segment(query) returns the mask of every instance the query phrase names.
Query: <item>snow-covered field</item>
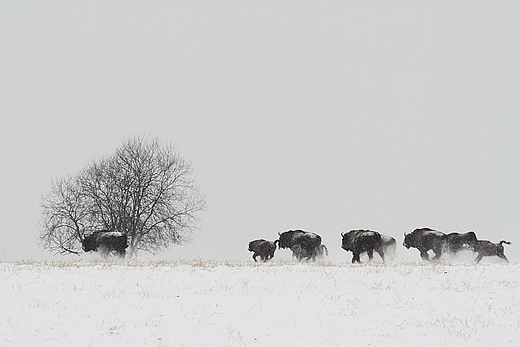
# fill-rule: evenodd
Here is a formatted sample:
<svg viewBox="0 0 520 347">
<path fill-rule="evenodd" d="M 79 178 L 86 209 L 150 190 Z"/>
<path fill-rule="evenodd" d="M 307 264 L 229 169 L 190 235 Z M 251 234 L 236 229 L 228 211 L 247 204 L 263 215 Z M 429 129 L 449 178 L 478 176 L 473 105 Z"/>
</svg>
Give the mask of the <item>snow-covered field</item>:
<svg viewBox="0 0 520 347">
<path fill-rule="evenodd" d="M 299 264 L 284 262 L 260 263 L 189 262 L 109 263 L 99 262 L 77 263 L 0 263 L 0 346 L 348 346 L 520 346 L 520 265 L 489 262 L 477 265 L 457 264 L 404 263 L 382 264 L 378 263 L 355 265 L 340 263 Z"/>
</svg>

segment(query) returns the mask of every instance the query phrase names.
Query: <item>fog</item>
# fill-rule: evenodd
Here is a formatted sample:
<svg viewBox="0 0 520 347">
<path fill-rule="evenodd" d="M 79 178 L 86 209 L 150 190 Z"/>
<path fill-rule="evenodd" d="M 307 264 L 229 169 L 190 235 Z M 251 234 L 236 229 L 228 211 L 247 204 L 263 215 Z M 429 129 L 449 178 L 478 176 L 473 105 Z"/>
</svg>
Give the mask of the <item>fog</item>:
<svg viewBox="0 0 520 347">
<path fill-rule="evenodd" d="M 276 239 L 279 231 L 301 229 L 320 233 L 334 260 L 350 261 L 351 256 L 340 249 L 341 232 L 359 228 L 375 230 L 395 237 L 401 245 L 403 233 L 427 226 L 445 232 L 474 230 L 481 239 L 512 241 L 505 252 L 512 261 L 520 240 L 516 230 L 519 220 L 520 77 L 520 4 L 513 2 L 490 3 L 450 2 L 380 4 L 376 2 L 270 2 L 229 1 L 209 3 L 29 3 L 9 2 L 0 4 L 0 148 L 1 152 L 0 261 L 62 259 L 40 248 L 38 242 L 41 196 L 49 192 L 51 180 L 77 173 L 89 161 L 112 153 L 130 135 L 151 135 L 175 144 L 182 155 L 192 161 L 200 189 L 206 195 L 207 209 L 201 215 L 201 225 L 190 245 L 174 247 L 152 258 L 252 261 L 246 243 L 255 238 Z M 403 255 L 419 259 L 418 251 L 399 248 Z M 290 252 L 278 251 L 277 257 L 290 257 Z"/>
</svg>

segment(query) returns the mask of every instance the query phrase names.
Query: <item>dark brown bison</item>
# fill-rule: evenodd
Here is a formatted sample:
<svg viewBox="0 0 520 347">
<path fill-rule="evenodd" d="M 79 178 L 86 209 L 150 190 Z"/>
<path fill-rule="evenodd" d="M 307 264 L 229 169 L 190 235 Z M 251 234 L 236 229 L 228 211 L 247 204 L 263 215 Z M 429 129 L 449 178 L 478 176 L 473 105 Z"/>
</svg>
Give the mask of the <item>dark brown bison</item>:
<svg viewBox="0 0 520 347">
<path fill-rule="evenodd" d="M 360 262 L 360 255 L 365 252 L 366 252 L 371 261 L 373 258 L 373 252 L 376 251 L 381 257 L 384 263 L 385 261 L 385 256 L 383 250 L 383 244 L 380 232 L 365 230 L 352 230 L 348 232 L 342 233 L 342 248 L 346 251 L 351 251 L 353 254 L 352 263 L 356 262 Z"/>
<path fill-rule="evenodd" d="M 463 250 L 470 250 L 476 252 L 478 245 L 478 241 L 476 235 L 473 231 L 471 231 L 464 233 L 460 233 L 452 232 L 446 236 L 447 247 L 447 251 L 453 254 Z"/>
<path fill-rule="evenodd" d="M 504 249 L 503 244 L 511 244 L 510 242 L 503 240 L 498 243 L 493 243 L 487 240 L 478 240 L 478 243 L 476 251 L 478 254 L 477 258 L 475 259 L 476 263 L 480 262 L 484 256 L 497 256 L 502 259 L 503 259 L 507 262 L 509 262 L 507 258 L 504 253 Z"/>
<path fill-rule="evenodd" d="M 413 247 L 418 249 L 423 260 L 429 260 L 428 250 L 432 250 L 436 255 L 431 260 L 438 260 L 444 252 L 453 255 L 460 251 L 465 250 L 476 251 L 477 247 L 477 239 L 476 234 L 472 231 L 461 233 L 453 232 L 447 235 L 439 231 L 428 228 L 423 228 L 419 229 L 415 229 L 412 233 L 406 234 L 402 245 L 408 248 Z"/>
<path fill-rule="evenodd" d="M 252 240 L 254 241 L 249 242 L 248 250 L 254 253 L 252 257 L 255 262 L 257 261 L 256 257 L 260 256 L 261 260 L 266 261 L 273 258 L 277 247 L 276 244 L 277 241 L 270 241 L 262 239 Z"/>
<path fill-rule="evenodd" d="M 82 247 L 85 252 L 95 251 L 100 253 L 105 257 L 112 253 L 124 257 L 128 246 L 127 239 L 127 235 L 119 232 L 103 231 L 96 231 L 91 234 L 85 237 L 82 241 Z"/>
<path fill-rule="evenodd" d="M 319 258 L 322 258 L 329 255 L 327 247 L 323 244 L 319 245 L 318 247 L 313 249 L 313 253 L 309 253 L 305 250 L 299 245 L 297 244 L 298 245 L 294 245 L 291 249 L 293 252 L 293 256 L 299 261 L 304 260 L 302 259 L 311 260 L 315 260 Z"/>
<path fill-rule="evenodd" d="M 289 248 L 293 252 L 293 256 L 299 261 L 303 259 L 315 261 L 320 251 L 320 247 L 322 239 L 320 235 L 314 233 L 301 230 L 289 230 L 279 234 L 278 244 L 279 248 Z"/>
<path fill-rule="evenodd" d="M 419 228 L 421 229 L 416 229 L 412 232 L 407 234 L 405 232 L 404 237 L 403 246 L 408 249 L 412 247 L 419 249 L 422 260 L 429 260 L 428 250 L 432 250 L 435 254 L 432 260 L 436 260 L 440 258 L 445 247 L 446 240 L 447 236 L 443 233 L 439 231 L 428 228 Z"/>
</svg>

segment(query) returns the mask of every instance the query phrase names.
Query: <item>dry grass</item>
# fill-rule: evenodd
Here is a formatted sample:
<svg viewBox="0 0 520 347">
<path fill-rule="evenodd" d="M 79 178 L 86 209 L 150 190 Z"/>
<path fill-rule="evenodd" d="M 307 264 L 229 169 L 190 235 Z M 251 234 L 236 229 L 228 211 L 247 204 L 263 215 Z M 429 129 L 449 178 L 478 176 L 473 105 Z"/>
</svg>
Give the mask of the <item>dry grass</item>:
<svg viewBox="0 0 520 347">
<path fill-rule="evenodd" d="M 479 345 L 478 341 L 488 341 L 487 332 L 500 332 L 500 341 L 506 344 L 520 327 L 520 266 L 516 264 L 435 264 L 418 262 L 357 264 L 324 262 L 310 263 L 277 262 L 259 263 L 198 261 L 38 262 L 0 263 L 0 287 L 4 294 L 4 310 L 0 322 L 6 337 L 0 344 L 22 342 L 24 337 L 33 336 L 33 342 L 62 340 L 74 343 L 73 334 L 84 330 L 98 332 L 92 336 L 92 346 L 109 337 L 114 345 L 125 345 L 127 333 L 146 337 L 148 342 L 176 345 L 211 344 L 210 337 L 224 345 L 270 345 L 278 341 L 288 327 L 295 333 L 293 340 L 317 345 L 324 342 L 310 333 L 317 326 L 327 327 L 329 342 L 338 344 L 347 333 L 353 344 L 396 344 L 401 341 L 443 344 L 447 341 L 463 345 Z M 197 330 L 202 326 L 210 330 L 202 335 Z M 183 339 L 177 340 L 179 330 Z"/>
</svg>

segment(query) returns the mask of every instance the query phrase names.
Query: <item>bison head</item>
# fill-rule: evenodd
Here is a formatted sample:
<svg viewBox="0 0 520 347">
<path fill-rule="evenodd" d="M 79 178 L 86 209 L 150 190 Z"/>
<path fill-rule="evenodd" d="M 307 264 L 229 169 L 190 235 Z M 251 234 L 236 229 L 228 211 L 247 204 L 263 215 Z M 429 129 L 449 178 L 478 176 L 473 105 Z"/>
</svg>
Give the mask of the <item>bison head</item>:
<svg viewBox="0 0 520 347">
<path fill-rule="evenodd" d="M 350 232 L 345 232 L 341 233 L 342 239 L 342 246 L 340 247 L 346 251 L 352 251 L 353 246 L 353 242 L 352 242 L 354 234 L 352 231 Z"/>
<path fill-rule="evenodd" d="M 96 245 L 96 241 L 94 237 L 91 236 L 93 235 L 89 235 L 82 240 L 82 247 L 85 252 L 95 251 L 97 249 Z"/>
<path fill-rule="evenodd" d="M 285 232 L 279 233 L 278 246 L 280 248 L 290 248 L 296 244 L 295 240 L 300 234 L 304 233 L 303 231 L 295 230 L 291 230 Z"/>
<path fill-rule="evenodd" d="M 416 246 L 415 243 L 415 238 L 412 232 L 407 234 L 405 232 L 404 235 L 403 246 L 407 248 L 408 249 Z"/>
</svg>

